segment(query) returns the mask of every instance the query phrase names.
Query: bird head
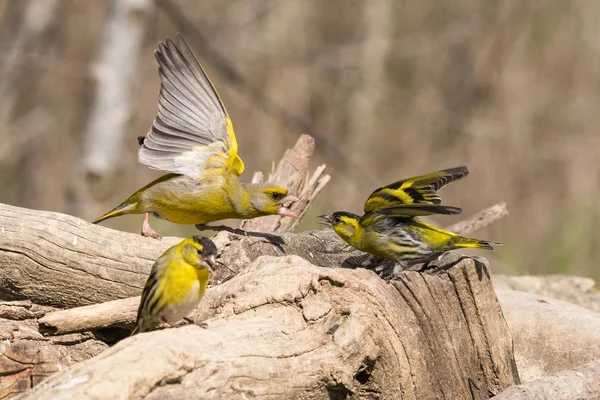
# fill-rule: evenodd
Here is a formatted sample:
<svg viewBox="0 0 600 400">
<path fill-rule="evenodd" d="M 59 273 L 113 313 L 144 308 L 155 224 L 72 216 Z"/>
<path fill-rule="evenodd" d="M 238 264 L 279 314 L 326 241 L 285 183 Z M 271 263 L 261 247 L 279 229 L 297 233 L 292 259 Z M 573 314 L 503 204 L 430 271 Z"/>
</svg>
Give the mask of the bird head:
<svg viewBox="0 0 600 400">
<path fill-rule="evenodd" d="M 321 224 L 332 228 L 338 235 L 344 239 L 350 238 L 355 234 L 359 224 L 360 217 L 357 215 L 352 213 L 339 211 L 341 212 L 335 212 L 330 215 L 322 215 L 318 217 L 319 221 Z"/>
<path fill-rule="evenodd" d="M 217 249 L 213 241 L 205 237 L 199 236 L 193 236 L 183 241 L 182 254 L 185 260 L 185 261 L 197 268 L 202 269 L 206 268 L 212 271 L 216 262 L 215 259 L 218 253 Z"/>
<path fill-rule="evenodd" d="M 290 208 L 292 202 L 301 201 L 296 197 L 288 194 L 287 190 L 281 187 L 259 186 L 250 192 L 251 197 L 250 200 L 253 208 L 257 210 L 264 215 L 280 215 L 295 218 L 299 217 Z"/>
</svg>

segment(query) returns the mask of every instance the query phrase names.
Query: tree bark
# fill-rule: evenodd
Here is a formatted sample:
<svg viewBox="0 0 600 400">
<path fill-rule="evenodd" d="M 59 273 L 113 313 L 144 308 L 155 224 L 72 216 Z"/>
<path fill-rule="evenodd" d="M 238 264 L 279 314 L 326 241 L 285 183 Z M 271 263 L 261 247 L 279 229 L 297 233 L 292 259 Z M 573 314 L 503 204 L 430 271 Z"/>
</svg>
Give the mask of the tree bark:
<svg viewBox="0 0 600 400">
<path fill-rule="evenodd" d="M 137 309 L 140 303 L 140 296 L 117 300 L 104 303 L 97 304 L 73 308 L 49 313 L 39 318 L 39 329 L 41 333 L 52 335 L 62 335 L 70 333 L 98 330 L 115 326 L 132 329 L 136 319 Z"/>
<path fill-rule="evenodd" d="M 268 183 L 285 187 L 289 193 L 298 197 L 301 201 L 292 205 L 291 209 L 298 214 L 300 218 L 292 218 L 275 215 L 252 219 L 243 221 L 241 225 L 242 229 L 249 231 L 280 233 L 293 231 L 314 199 L 330 179 L 329 175 L 321 176 L 325 169 L 325 165 L 319 166 L 309 180 L 309 164 L 314 151 L 315 141 L 313 137 L 303 134 L 299 138 L 293 148 L 287 150 L 274 171 L 269 175 Z M 254 176 L 253 183 L 261 183 L 263 175 L 259 173 Z"/>
<path fill-rule="evenodd" d="M 0 399 L 7 399 L 30 388 L 52 374 L 60 371 L 69 365 L 93 357 L 108 348 L 107 344 L 96 338 L 94 334 L 90 333 L 64 335 L 59 337 L 45 337 L 38 332 L 38 325 L 35 319 L 52 309 L 35 305 L 28 301 L 0 302 Z"/>
<path fill-rule="evenodd" d="M 519 381 L 512 353 L 512 340 L 491 285 L 488 266 L 482 261 L 450 254 L 439 261 L 442 268 L 433 273 L 403 272 L 397 280 L 387 283 L 371 271 L 316 267 L 300 257 L 261 257 L 229 281 L 210 289 L 193 317 L 207 322 L 208 329 L 192 326 L 162 330 L 127 338 L 99 356 L 76 365 L 48 379 L 21 398 L 142 398 L 153 399 L 176 398 L 245 398 L 249 396 L 280 398 L 408 398 L 470 398 L 470 377 L 484 393 L 495 394 Z"/>
</svg>

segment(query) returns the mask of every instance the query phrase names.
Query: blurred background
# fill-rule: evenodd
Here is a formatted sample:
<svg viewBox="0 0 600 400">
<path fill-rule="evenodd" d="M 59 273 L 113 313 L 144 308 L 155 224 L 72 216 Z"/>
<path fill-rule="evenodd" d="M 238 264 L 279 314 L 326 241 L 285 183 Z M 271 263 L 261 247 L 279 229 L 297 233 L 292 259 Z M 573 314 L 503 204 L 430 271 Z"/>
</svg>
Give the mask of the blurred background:
<svg viewBox="0 0 600 400">
<path fill-rule="evenodd" d="M 599 256 L 600 224 L 600 136 L 597 130 L 600 122 L 600 3 L 557 0 L 465 0 L 450 2 L 387 0 L 123 0 L 101 1 L 51 0 L 0 0 L 0 203 L 62 212 L 93 220 L 161 174 L 137 163 L 137 136 L 144 135 L 154 119 L 159 82 L 153 53 L 158 41 L 181 31 L 214 82 L 235 124 L 241 155 L 246 163 L 246 181 L 256 169 L 268 172 L 302 132 L 316 137 L 315 165 L 326 163 L 332 179 L 301 225 L 301 230 L 318 228 L 314 216 L 337 210 L 359 212 L 372 189 L 405 177 L 466 164 L 472 174 L 442 192 L 446 204 L 463 207 L 465 217 L 500 201 L 507 201 L 511 215 L 473 236 L 505 243 L 494 254 L 493 271 L 512 273 L 568 273 L 600 278 Z M 141 229 L 142 216 L 127 216 L 107 221 L 107 226 L 136 233 Z M 165 235 L 186 235 L 195 229 L 153 220 L 153 226 Z M 462 217 L 436 219 L 443 227 Z"/>
</svg>

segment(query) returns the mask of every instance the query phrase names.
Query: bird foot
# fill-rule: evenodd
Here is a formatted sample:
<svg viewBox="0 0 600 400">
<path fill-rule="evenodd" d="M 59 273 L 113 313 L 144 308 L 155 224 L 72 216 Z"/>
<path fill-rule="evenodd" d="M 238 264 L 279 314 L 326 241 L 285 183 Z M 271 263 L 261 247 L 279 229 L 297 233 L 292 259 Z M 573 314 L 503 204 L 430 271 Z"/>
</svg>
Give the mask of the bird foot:
<svg viewBox="0 0 600 400">
<path fill-rule="evenodd" d="M 238 228 L 232 228 L 228 226 L 224 225 L 214 225 L 198 224 L 194 226 L 199 230 L 211 230 L 219 232 L 222 231 L 227 231 L 231 233 L 245 236 L 249 236 L 248 232 L 242 229 Z"/>
<path fill-rule="evenodd" d="M 144 220 L 142 228 L 141 235 L 147 237 L 151 237 L 160 240 L 162 239 L 162 236 L 151 228 L 149 224 L 149 213 L 145 211 L 144 216 Z"/>
<path fill-rule="evenodd" d="M 430 270 L 438 268 L 438 266 L 434 264 L 430 266 L 430 262 L 433 260 L 431 260 L 422 264 L 422 266 L 418 269 L 416 271 L 421 273 Z"/>
<path fill-rule="evenodd" d="M 151 228 L 147 222 L 144 222 L 141 233 L 141 236 L 154 238 L 160 240 L 162 239 L 162 236 Z"/>
<path fill-rule="evenodd" d="M 197 322 L 191 319 L 192 318 L 185 317 L 183 320 L 185 321 L 182 325 L 186 323 L 196 325 L 204 329 L 207 329 L 208 327 L 207 323 L 203 322 Z"/>
</svg>

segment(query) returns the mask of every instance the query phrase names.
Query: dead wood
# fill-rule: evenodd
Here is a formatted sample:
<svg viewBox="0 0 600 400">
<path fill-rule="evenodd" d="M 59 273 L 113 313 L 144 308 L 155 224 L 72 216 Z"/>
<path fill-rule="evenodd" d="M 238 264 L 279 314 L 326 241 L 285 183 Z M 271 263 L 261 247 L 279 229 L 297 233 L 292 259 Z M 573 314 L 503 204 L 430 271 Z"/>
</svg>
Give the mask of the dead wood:
<svg viewBox="0 0 600 400">
<path fill-rule="evenodd" d="M 71 364 L 93 357 L 109 347 L 106 343 L 96 338 L 92 333 L 73 334 L 56 337 L 44 337 L 38 330 L 37 318 L 53 308 L 38 306 L 28 301 L 17 301 L 15 302 L 0 302 L 0 399 L 8 399 L 30 388 L 52 374 L 60 371 Z"/>
<path fill-rule="evenodd" d="M 37 304 L 52 305 L 62 308 L 69 308 L 105 302 L 139 295 L 152 265 L 161 253 L 182 239 L 169 237 L 160 241 L 91 224 L 75 217 L 58 213 L 32 210 L 0 204 L 0 299 L 28 299 Z M 380 268 L 380 260 L 350 248 L 331 229 L 298 233 L 285 233 L 280 235 L 264 233 L 249 237 L 220 233 L 214 239 L 221 253 L 217 269 L 212 279 L 214 284 L 231 278 L 251 262 L 262 255 L 298 255 L 319 266 L 326 267 L 354 267 Z"/>
<path fill-rule="evenodd" d="M 97 226 L 70 216 L 0 205 L 0 298 L 28 299 L 37 303 L 73 307 L 139 295 L 152 263 L 167 247 L 178 242 L 180 238 L 165 238 L 162 242 Z M 10 351 L 16 350 L 19 354 L 37 354 L 35 361 L 29 361 L 12 374 L 10 390 L 14 392 L 16 387 L 27 388 L 57 368 L 61 368 L 72 360 L 82 360 L 93 356 L 106 347 L 104 343 L 94 338 L 89 332 L 64 335 L 67 332 L 95 330 L 110 326 L 129 327 L 134 320 L 137 297 L 103 304 L 93 305 L 88 308 L 59 311 L 42 316 L 37 308 L 29 302 L 19 303 L 23 309 L 0 307 L 0 311 L 13 319 L 40 317 L 40 327 L 33 320 L 4 322 L 0 326 L 12 332 L 21 330 L 19 324 L 27 324 L 22 328 L 35 333 L 41 340 L 22 342 L 19 337 L 13 337 L 4 343 L 3 353 L 12 359 Z M 221 253 L 213 283 L 231 281 L 210 289 L 202 303 L 213 311 L 200 311 L 199 320 L 211 317 L 211 312 L 219 319 L 217 311 L 224 309 L 216 299 L 223 297 L 222 286 L 235 284 L 233 278 L 261 255 L 282 255 L 297 254 L 320 266 L 337 267 L 377 266 L 379 261 L 351 249 L 331 231 L 317 231 L 298 234 L 262 234 L 252 237 L 243 237 L 223 233 L 214 238 Z M 37 332 L 39 327 L 44 333 L 63 334 L 62 336 L 44 337 Z M 77 351 L 73 350 L 71 343 L 77 343 Z M 44 366 L 43 372 L 37 365 Z"/>
<path fill-rule="evenodd" d="M 502 202 L 483 210 L 468 218 L 445 228 L 446 230 L 457 233 L 462 235 L 466 235 L 479 230 L 508 215 L 508 211 L 506 203 Z"/>
<path fill-rule="evenodd" d="M 114 326 L 119 327 L 131 328 L 135 321 L 137 309 L 140 302 L 140 296 L 125 299 L 121 299 L 103 303 L 52 312 L 47 314 L 39 319 L 39 328 L 42 333 L 53 335 L 63 335 L 67 333 L 90 331 Z"/>
<path fill-rule="evenodd" d="M 329 175 L 322 176 L 326 165 L 319 166 L 311 176 L 309 171 L 309 163 L 314 151 L 315 141 L 311 136 L 305 134 L 300 136 L 293 148 L 286 151 L 275 170 L 271 173 L 267 182 L 284 187 L 291 193 L 301 200 L 292 205 L 291 209 L 301 217 L 296 219 L 276 215 L 242 221 L 241 229 L 254 232 L 263 232 L 280 233 L 293 231 L 314 199 L 330 179 Z M 263 177 L 262 173 L 256 173 L 253 179 L 253 183 L 261 183 Z"/>
<path fill-rule="evenodd" d="M 99 356 L 80 363 L 49 378 L 25 394 L 22 398 L 166 398 L 244 398 L 251 396 L 307 399 L 351 396 L 355 398 L 470 398 L 469 377 L 486 393 L 495 394 L 519 381 L 512 353 L 512 340 L 491 285 L 488 266 L 484 262 L 458 255 L 448 255 L 438 262 L 443 268 L 434 273 L 403 272 L 398 280 L 388 283 L 366 269 L 349 270 L 317 267 L 298 257 L 261 258 L 227 282 L 210 289 L 194 317 L 208 322 L 208 329 L 192 326 L 158 331 L 127 338 Z"/>
</svg>

